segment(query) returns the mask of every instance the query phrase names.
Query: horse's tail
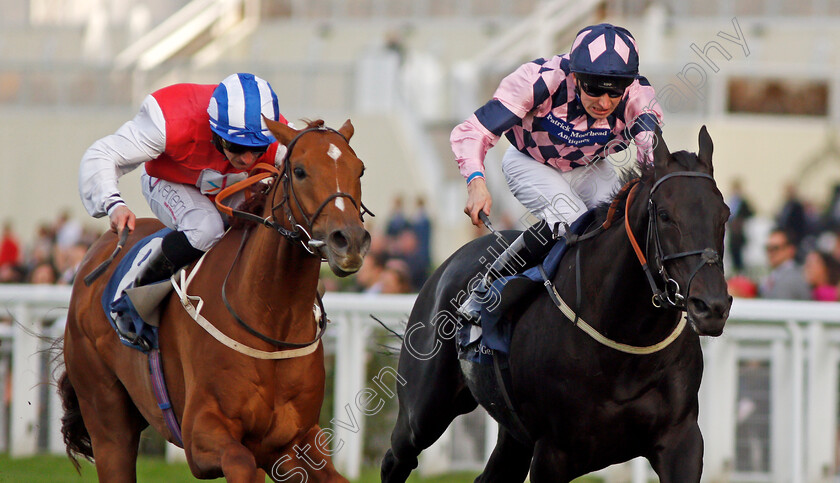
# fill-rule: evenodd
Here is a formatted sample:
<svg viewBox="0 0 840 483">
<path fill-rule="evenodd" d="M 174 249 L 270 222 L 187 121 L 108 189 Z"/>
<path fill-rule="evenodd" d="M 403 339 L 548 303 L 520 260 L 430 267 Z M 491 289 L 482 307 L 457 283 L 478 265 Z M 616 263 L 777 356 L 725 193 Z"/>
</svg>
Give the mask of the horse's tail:
<svg viewBox="0 0 840 483">
<path fill-rule="evenodd" d="M 58 380 L 58 392 L 62 399 L 64 414 L 61 419 L 62 425 L 61 430 L 66 447 L 67 454 L 77 471 L 80 472 L 80 466 L 76 455 L 80 455 L 89 461 L 93 461 L 93 452 L 90 436 L 83 420 L 77 395 L 65 371 Z"/>
</svg>

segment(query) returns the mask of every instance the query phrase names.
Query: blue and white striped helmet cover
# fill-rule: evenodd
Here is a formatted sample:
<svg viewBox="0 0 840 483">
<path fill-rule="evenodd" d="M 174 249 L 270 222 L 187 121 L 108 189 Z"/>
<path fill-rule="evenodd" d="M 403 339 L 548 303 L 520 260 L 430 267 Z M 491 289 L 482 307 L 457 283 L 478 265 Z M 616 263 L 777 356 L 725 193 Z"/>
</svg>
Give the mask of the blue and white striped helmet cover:
<svg viewBox="0 0 840 483">
<path fill-rule="evenodd" d="M 266 146 L 275 141 L 262 119 L 261 114 L 275 121 L 279 120 L 279 109 L 277 96 L 267 81 L 248 73 L 238 73 L 225 78 L 217 87 L 212 96 L 207 110 L 210 118 L 211 130 L 231 143 L 247 146 Z"/>
</svg>

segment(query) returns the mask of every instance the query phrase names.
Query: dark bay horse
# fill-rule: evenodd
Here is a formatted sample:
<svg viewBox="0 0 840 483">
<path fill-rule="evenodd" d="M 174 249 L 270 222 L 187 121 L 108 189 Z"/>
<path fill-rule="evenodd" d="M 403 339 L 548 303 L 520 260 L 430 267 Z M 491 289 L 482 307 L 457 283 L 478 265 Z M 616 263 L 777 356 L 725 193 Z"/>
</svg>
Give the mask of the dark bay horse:
<svg viewBox="0 0 840 483">
<path fill-rule="evenodd" d="M 616 222 L 599 234 L 573 245 L 560 263 L 553 284 L 561 299 L 571 306 L 578 317 L 611 341 L 645 349 L 644 354 L 627 353 L 605 346 L 574 325 L 542 287 L 513 306 L 508 314 L 514 320 L 509 359 L 509 412 L 487 397 L 489 384 L 498 392 L 493 368 L 459 360 L 454 332 L 459 322 L 453 315 L 471 278 L 483 270 L 481 263 L 496 240 L 491 234 L 463 246 L 438 269 L 422 289 L 408 321 L 398 368 L 406 384 L 398 386 L 399 414 L 381 469 L 382 482 L 403 482 L 417 465 L 419 453 L 436 441 L 456 416 L 471 411 L 480 403 L 501 423 L 497 444 L 478 482 L 523 482 L 529 471 L 532 482 L 567 482 L 579 476 L 641 455 L 649 460 L 663 483 L 699 482 L 702 469 L 703 442 L 698 423 L 698 395 L 703 365 L 699 336 L 720 336 L 731 304 L 720 258 L 723 252 L 724 228 L 729 212 L 713 178 L 712 142 L 704 126 L 699 135 L 699 155 L 682 151 L 671 154 L 657 131 L 654 165 L 642 169 L 640 182 L 616 195 L 615 205 L 623 212 L 626 223 Z M 684 310 L 691 330 L 677 331 Z M 652 272 L 648 278 L 640 260 L 648 259 Z M 598 221 L 606 220 L 607 206 L 603 206 Z M 508 244 L 518 233 L 504 232 Z M 629 232 L 640 248 L 634 249 Z"/>
<path fill-rule="evenodd" d="M 241 319 L 264 338 L 303 345 L 316 339 L 316 317 L 313 311 L 322 256 L 335 274 L 345 275 L 358 271 L 371 240 L 363 225 L 360 178 L 365 167 L 347 143 L 355 131 L 349 120 L 337 131 L 323 127 L 323 121 L 313 121 L 301 131 L 266 119 L 271 132 L 288 150 L 281 169 L 263 185 L 263 208 L 256 208 L 255 218 L 261 222 L 233 228 L 206 255 L 189 286 L 189 295 L 203 298 L 202 314 L 220 331 L 241 344 L 262 351 L 276 351 L 278 345 L 259 338 L 237 323 L 222 301 L 226 299 Z M 229 482 L 262 482 L 260 468 L 276 479 L 295 474 L 313 481 L 347 482 L 334 470 L 324 436 L 317 424 L 325 391 L 325 373 L 322 344 L 310 344 L 314 352 L 298 357 L 277 360 L 253 358 L 223 345 L 189 317 L 178 295 L 172 294 L 163 306 L 159 332 L 164 374 L 173 408 L 181 427 L 184 447 L 193 476 L 204 479 L 224 476 Z M 102 276 L 87 287 L 78 276 L 73 289 L 64 341 L 65 373 L 58 384 L 65 409 L 62 428 L 69 455 L 94 458 L 99 480 L 105 482 L 136 481 L 135 467 L 140 431 L 150 424 L 171 442 L 175 441 L 152 394 L 147 356 L 122 344 L 108 322 L 99 301 L 108 276 Z M 106 259 L 115 247 L 116 234 L 106 233 L 92 246 L 79 271 L 83 275 Z M 140 220 L 128 239 L 130 244 L 163 227 L 157 220 Z"/>
</svg>

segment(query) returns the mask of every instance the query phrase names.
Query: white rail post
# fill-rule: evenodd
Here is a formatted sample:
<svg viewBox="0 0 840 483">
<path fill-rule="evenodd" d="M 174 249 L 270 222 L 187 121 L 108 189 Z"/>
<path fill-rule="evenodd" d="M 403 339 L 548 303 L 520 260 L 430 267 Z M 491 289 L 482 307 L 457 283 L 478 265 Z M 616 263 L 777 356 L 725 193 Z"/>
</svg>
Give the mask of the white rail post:
<svg viewBox="0 0 840 483">
<path fill-rule="evenodd" d="M 724 338 L 708 339 L 704 345 L 704 367 L 703 380 L 699 393 L 699 423 L 703 431 L 704 445 L 704 481 L 716 481 L 726 478 L 730 461 L 734 461 L 735 413 L 737 394 L 737 344 L 733 339 Z"/>
<path fill-rule="evenodd" d="M 47 448 L 50 453 L 57 454 L 65 454 L 65 446 L 62 434 L 60 430 L 63 413 L 62 401 L 55 385 L 50 385 L 48 393 L 49 402 L 48 406 L 49 414 L 49 422 Z M 56 338 L 63 336 L 63 331 L 66 321 L 66 316 L 56 320 L 52 326 L 50 332 L 50 337 Z M 54 373 L 56 377 L 60 377 L 60 372 L 56 369 L 63 364 L 63 354 L 57 359 L 51 360 L 48 375 L 51 378 Z"/>
<path fill-rule="evenodd" d="M 636 458 L 631 461 L 632 467 L 632 483 L 647 483 L 648 479 L 648 471 L 650 467 L 647 460 L 641 456 Z"/>
<path fill-rule="evenodd" d="M 339 331 L 336 344 L 334 415 L 332 422 L 336 437 L 332 448 L 334 464 L 348 479 L 356 479 L 360 476 L 363 446 L 364 422 L 365 415 L 359 410 L 356 398 L 363 391 L 366 365 L 366 344 L 369 328 L 361 319 L 358 312 L 342 313 L 341 322 L 334 327 Z"/>
<path fill-rule="evenodd" d="M 804 456 L 803 452 L 804 438 L 804 388 L 803 349 L 803 340 L 802 329 L 796 321 L 792 320 L 787 323 L 791 336 L 793 371 L 793 383 L 790 388 L 793 393 L 793 410 L 792 415 L 793 419 L 792 444 L 792 465 L 790 479 L 790 483 L 804 483 L 803 477 L 804 467 Z"/>
<path fill-rule="evenodd" d="M 29 307 L 24 303 L 19 303 L 14 311 L 15 319 L 13 331 L 11 433 L 10 456 L 15 457 L 31 456 L 37 452 L 38 429 L 38 418 L 40 405 L 39 384 L 41 376 L 41 357 L 37 352 L 39 348 L 39 339 L 30 334 L 39 332 L 38 324 L 31 315 Z"/>
<path fill-rule="evenodd" d="M 484 457 L 485 464 L 489 459 L 497 443 L 499 431 L 499 424 L 487 413 L 485 416 L 485 433 L 484 444 L 485 446 Z"/>
<path fill-rule="evenodd" d="M 812 482 L 823 481 L 828 476 L 827 472 L 834 466 L 834 446 L 837 428 L 837 418 L 836 414 L 837 402 L 838 360 L 836 347 L 830 347 L 824 325 L 819 322 L 811 322 L 808 329 L 808 375 L 806 425 L 808 437 L 805 452 L 807 456 L 806 481 Z"/>
<path fill-rule="evenodd" d="M 791 436 L 794 426 L 792 415 L 793 411 L 793 398 L 792 385 L 794 377 L 794 361 L 792 351 L 787 340 L 781 340 L 772 341 L 771 350 L 771 365 L 770 396 L 772 403 L 770 409 L 770 440 L 771 450 L 770 457 L 772 462 L 771 469 L 772 481 L 787 481 L 789 475 L 793 472 L 792 466 L 793 442 Z"/>
</svg>

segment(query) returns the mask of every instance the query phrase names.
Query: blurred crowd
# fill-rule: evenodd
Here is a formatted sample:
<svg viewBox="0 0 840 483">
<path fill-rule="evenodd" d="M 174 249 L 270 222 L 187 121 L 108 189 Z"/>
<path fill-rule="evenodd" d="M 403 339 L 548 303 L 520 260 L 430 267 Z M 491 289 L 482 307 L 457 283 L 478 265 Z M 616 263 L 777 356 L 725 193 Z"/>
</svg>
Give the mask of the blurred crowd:
<svg viewBox="0 0 840 483">
<path fill-rule="evenodd" d="M 67 284 L 72 284 L 79 266 L 88 248 L 98 237 L 100 233 L 82 225 L 79 221 L 75 220 L 66 212 L 62 212 L 53 222 L 40 225 L 31 243 L 24 247 L 11 222 L 5 220 L 0 241 L 0 283 Z"/>
<path fill-rule="evenodd" d="M 730 294 L 737 297 L 821 301 L 840 301 L 840 183 L 834 187 L 832 196 L 826 205 L 821 207 L 802 198 L 793 184 L 786 186 L 784 202 L 773 217 L 773 226 L 762 242 L 767 266 L 758 268 L 745 266 L 744 250 L 750 241 L 747 227 L 754 215 L 751 205 L 736 180 L 727 201 L 731 214 L 727 230 L 727 253 L 732 266 L 729 275 Z"/>
<path fill-rule="evenodd" d="M 382 293 L 386 294 L 415 293 L 422 287 L 431 271 L 431 247 L 432 227 L 424 198 L 418 197 L 410 211 L 406 208 L 404 198 L 398 195 L 394 199 L 384 226 L 371 226 L 371 244 L 370 249 L 359 272 L 349 279 L 349 284 L 342 284 L 336 280 L 328 278 L 324 280 L 327 285 L 327 290 L 340 290 L 375 294 Z"/>
<path fill-rule="evenodd" d="M 773 227 L 758 240 L 751 240 L 756 231 L 747 229 L 756 218 L 752 204 L 736 180 L 726 200 L 731 212 L 727 228 L 726 258 L 728 262 L 727 273 L 731 295 L 736 297 L 825 301 L 840 301 L 840 183 L 836 185 L 827 204 L 820 206 L 803 199 L 792 184 L 786 187 L 784 202 L 773 216 Z M 383 223 L 371 226 L 371 248 L 358 274 L 345 279 L 323 278 L 327 290 L 393 294 L 418 292 L 433 269 L 431 254 L 432 225 L 423 197 L 417 197 L 409 209 L 403 197 L 394 198 L 390 211 Z M 63 212 L 54 221 L 42 224 L 30 243 L 23 245 L 11 222 L 4 222 L 0 242 L 0 283 L 72 284 L 79 266 L 87 250 L 100 234 Z M 761 245 L 764 257 L 761 265 L 750 264 L 745 258 L 746 247 L 757 243 Z"/>
</svg>

